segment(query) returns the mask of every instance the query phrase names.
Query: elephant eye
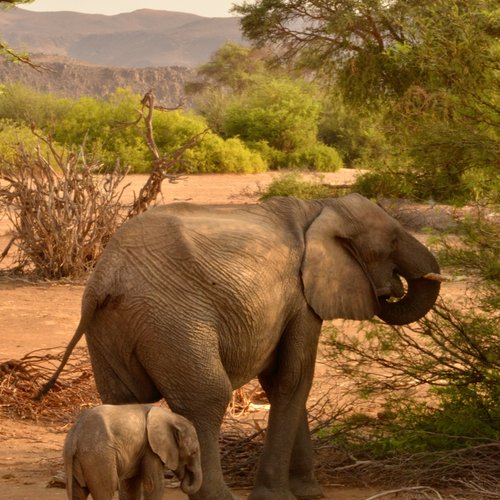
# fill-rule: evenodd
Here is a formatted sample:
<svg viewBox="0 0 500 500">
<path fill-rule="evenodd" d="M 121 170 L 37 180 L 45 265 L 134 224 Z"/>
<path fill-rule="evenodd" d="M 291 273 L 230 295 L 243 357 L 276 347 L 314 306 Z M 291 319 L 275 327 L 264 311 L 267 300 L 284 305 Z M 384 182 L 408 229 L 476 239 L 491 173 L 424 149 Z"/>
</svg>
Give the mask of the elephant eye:
<svg viewBox="0 0 500 500">
<path fill-rule="evenodd" d="M 398 240 L 396 236 L 392 236 L 394 237 L 391 239 L 390 245 L 391 253 L 397 250 L 398 246 Z"/>
</svg>

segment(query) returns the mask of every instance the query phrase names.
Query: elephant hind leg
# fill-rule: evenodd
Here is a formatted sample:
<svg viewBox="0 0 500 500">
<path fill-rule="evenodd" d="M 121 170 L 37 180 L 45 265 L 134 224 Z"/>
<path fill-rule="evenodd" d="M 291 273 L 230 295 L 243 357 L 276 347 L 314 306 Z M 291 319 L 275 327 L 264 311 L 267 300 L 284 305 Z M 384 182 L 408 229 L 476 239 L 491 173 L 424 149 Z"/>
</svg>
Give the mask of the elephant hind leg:
<svg viewBox="0 0 500 500">
<path fill-rule="evenodd" d="M 112 404 L 120 404 L 151 403 L 159 400 L 162 396 L 140 364 L 136 359 L 132 359 L 127 366 L 118 358 L 116 354 L 109 353 L 105 353 L 88 338 L 87 342 L 97 389 L 103 403 Z"/>
<path fill-rule="evenodd" d="M 83 489 L 90 492 L 93 500 L 112 500 L 116 491 L 118 490 L 118 478 L 116 473 L 117 467 L 112 450 L 102 453 L 97 457 L 93 449 L 88 452 L 81 452 L 77 457 L 85 478 L 86 488 Z M 73 496 L 73 498 L 81 498 Z"/>
</svg>

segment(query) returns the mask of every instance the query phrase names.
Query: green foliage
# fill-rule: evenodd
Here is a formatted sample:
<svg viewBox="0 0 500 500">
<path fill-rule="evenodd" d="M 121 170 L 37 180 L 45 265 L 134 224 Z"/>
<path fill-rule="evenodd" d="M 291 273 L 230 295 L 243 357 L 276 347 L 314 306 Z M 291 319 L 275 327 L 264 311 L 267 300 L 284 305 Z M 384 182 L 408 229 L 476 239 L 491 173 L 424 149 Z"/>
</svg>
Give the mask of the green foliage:
<svg viewBox="0 0 500 500">
<path fill-rule="evenodd" d="M 270 67 L 264 53 L 258 49 L 238 46 L 234 44 L 226 44 L 215 54 L 210 62 L 199 69 L 198 76 L 202 81 L 188 85 L 192 92 L 196 91 L 195 109 L 204 116 L 211 128 L 225 137 L 240 138 L 253 150 L 259 152 L 271 169 L 288 168 L 300 168 L 327 171 L 339 168 L 341 161 L 336 152 L 323 146 L 318 140 L 318 126 L 322 105 L 321 93 L 318 88 L 302 79 L 288 77 L 280 66 Z"/>
<path fill-rule="evenodd" d="M 21 143 L 26 151 L 35 151 L 36 148 L 39 147 L 43 156 L 46 156 L 48 147 L 44 144 L 40 142 L 32 132 L 30 127 L 11 120 L 4 119 L 0 121 L 0 157 L 3 161 L 0 165 L 0 169 L 4 166 L 3 163 L 13 161 L 16 157 Z M 61 149 L 55 144 L 54 147 L 57 149 Z"/>
<path fill-rule="evenodd" d="M 425 452 L 459 448 L 500 439 L 500 367 L 499 335 L 500 319 L 497 312 L 493 315 L 487 299 L 468 310 L 442 303 L 436 306 L 433 312 L 410 331 L 378 324 L 371 325 L 365 332 L 365 337 L 358 341 L 339 335 L 331 338 L 329 352 L 341 371 L 355 381 L 358 393 L 370 401 L 377 401 L 382 408 L 379 412 L 379 418 L 368 418 L 363 428 L 364 439 L 360 443 L 353 435 L 351 443 L 369 452 L 374 458 L 384 458 L 395 454 Z M 348 417 L 343 424 L 346 430 L 353 424 Z"/>
<path fill-rule="evenodd" d="M 458 242 L 448 234 L 440 234 L 436 239 L 436 244 L 439 248 L 438 257 L 442 265 L 449 266 L 460 272 L 471 273 L 479 273 L 482 279 L 500 285 L 500 243 L 499 239 L 500 229 L 500 222 L 491 215 L 492 210 L 486 210 L 478 208 L 475 216 L 468 216 L 461 221 L 453 233 L 460 238 Z"/>
<path fill-rule="evenodd" d="M 286 153 L 271 146 L 270 146 L 266 140 L 261 140 L 259 141 L 246 141 L 245 144 L 252 150 L 257 152 L 264 160 L 270 169 L 276 169 L 285 168 L 287 161 L 287 155 Z"/>
<path fill-rule="evenodd" d="M 331 186 L 322 182 L 321 176 L 315 181 L 304 180 L 303 176 L 297 172 L 293 172 L 280 175 L 271 182 L 263 194 L 260 199 L 264 200 L 274 196 L 291 196 L 303 199 L 314 199 L 325 198 L 335 196 L 335 189 Z"/>
<path fill-rule="evenodd" d="M 287 155 L 287 167 L 292 168 L 307 169 L 312 171 L 325 172 L 333 172 L 339 170 L 343 165 L 341 157 L 335 149 L 326 145 L 319 143 L 314 144 L 314 145 L 297 149 Z"/>
<path fill-rule="evenodd" d="M 345 102 L 339 92 L 330 92 L 325 96 L 323 104 L 323 112 L 319 123 L 318 137 L 320 141 L 327 145 L 334 147 L 339 153 L 347 166 L 359 166 L 363 168 L 375 162 L 379 163 L 390 156 L 390 148 L 382 127 L 383 114 L 379 112 L 367 112 L 356 108 Z"/>
<path fill-rule="evenodd" d="M 164 154 L 171 154 L 191 138 L 207 130 L 201 142 L 185 152 L 182 163 L 178 168 L 189 173 L 212 173 L 216 172 L 253 173 L 267 170 L 267 163 L 258 153 L 249 149 L 243 142 L 236 138 L 225 140 L 207 129 L 207 124 L 205 119 L 192 113 L 179 111 L 158 114 L 154 123 L 158 146 Z"/>
<path fill-rule="evenodd" d="M 196 81 L 186 83 L 185 88 L 186 92 L 192 95 L 196 111 L 206 118 L 211 129 L 220 134 L 224 134 L 223 125 L 228 101 L 232 95 L 240 95 L 248 88 L 269 74 L 266 70 L 266 61 L 258 50 L 228 42 L 215 52 L 210 61 L 198 68 Z"/>
<path fill-rule="evenodd" d="M 61 143 L 69 145 L 85 144 L 86 153 L 99 158 L 108 169 L 113 169 L 117 162 L 124 166 L 131 168 L 131 173 L 144 172 L 150 169 L 150 154 L 144 139 L 143 131 L 138 127 L 132 127 L 131 123 L 137 119 L 137 110 L 139 106 L 140 96 L 134 94 L 128 89 L 118 89 L 104 100 L 100 100 L 90 97 L 84 97 L 72 102 L 72 106 L 58 122 L 52 122 L 46 125 L 52 132 L 54 139 Z"/>
<path fill-rule="evenodd" d="M 52 123 L 56 123 L 68 113 L 73 102 L 69 99 L 59 98 L 53 95 L 39 93 L 19 83 L 0 84 L 0 119 L 9 119 L 21 124 L 28 125 L 34 123 L 38 128 L 45 127 Z"/>
<path fill-rule="evenodd" d="M 391 169 L 382 164 L 359 176 L 354 182 L 353 190 L 369 198 L 374 198 L 378 196 L 384 196 L 390 198 L 419 198 L 415 192 L 412 176 L 402 167 L 399 169 Z"/>
<path fill-rule="evenodd" d="M 282 79 L 263 80 L 249 88 L 243 95 L 233 96 L 227 107 L 223 127 L 225 134 L 230 137 L 239 136 L 243 141 L 256 142 L 266 140 L 271 147 L 287 152 L 316 142 L 317 126 L 320 110 L 320 105 L 314 94 L 313 88 L 307 85 L 284 78 Z"/>
<path fill-rule="evenodd" d="M 51 95 L 38 94 L 22 85 L 3 86 L 0 96 L 0 119 L 10 119 L 0 129 L 4 149 L 16 134 L 28 145 L 36 143 L 34 137 L 29 137 L 27 125 L 33 122 L 46 134 L 50 135 L 55 144 L 63 144 L 69 147 L 83 145 L 86 156 L 99 159 L 107 170 L 113 170 L 118 163 L 134 173 L 150 171 L 152 155 L 146 144 L 145 133 L 137 111 L 140 106 L 140 96 L 134 94 L 128 89 L 119 89 L 102 100 L 84 96 L 77 100 L 61 99 Z M 237 137 L 226 140 L 207 130 L 207 121 L 192 112 L 178 111 L 156 111 L 153 117 L 153 127 L 156 143 L 162 156 L 172 155 L 192 139 L 206 131 L 202 141 L 184 154 L 183 162 L 177 165 L 177 170 L 186 169 L 190 172 L 255 172 L 267 170 L 267 163 L 257 151 L 248 149 Z"/>
<path fill-rule="evenodd" d="M 261 172 L 267 170 L 267 164 L 259 154 L 247 148 L 243 142 L 236 138 L 225 140 L 214 134 L 208 133 L 200 144 L 186 152 L 183 158 L 183 170 L 187 173 L 252 173 Z"/>
<path fill-rule="evenodd" d="M 329 353 L 339 374 L 349 377 L 360 396 L 377 402 L 381 409 L 376 416 L 368 416 L 360 431 L 359 425 L 353 433 L 352 421 L 347 417 L 340 426 L 347 433 L 344 437 L 352 445 L 374 457 L 381 458 L 402 454 L 439 451 L 473 446 L 500 440 L 500 317 L 499 313 L 500 279 L 499 267 L 498 220 L 480 211 L 476 217 L 465 220 L 453 237 L 441 236 L 434 242 L 443 249 L 438 253 L 441 262 L 486 280 L 475 288 L 475 296 L 468 295 L 449 303 L 441 300 L 427 316 L 407 327 L 391 327 L 375 321 L 364 325 L 361 333 L 350 337 L 338 331 L 332 332 L 329 339 Z"/>
<path fill-rule="evenodd" d="M 339 150 L 349 165 L 355 161 L 360 167 L 377 170 L 361 181 L 365 194 L 408 195 L 418 198 L 463 203 L 469 199 L 498 199 L 499 188 L 497 171 L 499 102 L 498 39 L 498 7 L 494 0 L 432 0 L 421 2 L 356 0 L 333 3 L 323 0 L 312 3 L 307 0 L 288 2 L 276 0 L 259 0 L 234 7 L 237 13 L 243 15 L 242 24 L 245 36 L 261 45 L 279 46 L 278 57 L 326 78 L 326 85 L 340 93 L 347 113 L 334 116 L 339 104 L 333 101 L 323 122 L 322 137 Z M 367 109 L 379 116 L 374 128 L 357 120 L 366 115 Z M 372 130 L 369 139 L 381 139 L 363 146 L 367 130 Z"/>
<path fill-rule="evenodd" d="M 199 77 L 203 78 L 205 82 L 205 86 L 213 86 L 222 87 L 237 93 L 241 92 L 251 83 L 256 75 L 262 74 L 265 70 L 265 63 L 258 51 L 249 47 L 245 47 L 232 42 L 228 42 L 217 50 L 209 62 L 199 67 L 197 72 Z"/>
</svg>

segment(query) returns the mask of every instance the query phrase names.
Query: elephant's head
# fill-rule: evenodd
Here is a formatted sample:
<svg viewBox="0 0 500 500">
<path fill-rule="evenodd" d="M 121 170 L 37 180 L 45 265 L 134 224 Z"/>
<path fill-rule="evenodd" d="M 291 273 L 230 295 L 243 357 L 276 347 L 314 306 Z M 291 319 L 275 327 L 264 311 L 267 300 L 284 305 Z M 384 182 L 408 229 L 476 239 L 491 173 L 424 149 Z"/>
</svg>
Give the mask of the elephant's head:
<svg viewBox="0 0 500 500">
<path fill-rule="evenodd" d="M 181 416 L 157 407 L 152 407 L 149 411 L 147 417 L 147 430 L 148 440 L 152 450 L 160 457 L 165 466 L 174 471 L 181 482 L 181 489 L 190 496 L 198 491 L 202 483 L 202 475 L 200 449 L 196 431 L 193 425 L 188 420 Z"/>
<path fill-rule="evenodd" d="M 433 305 L 439 293 L 441 278 L 437 261 L 427 248 L 412 236 L 394 219 L 381 208 L 360 195 L 354 194 L 324 203 L 323 209 L 306 231 L 306 247 L 302 267 L 302 277 L 306 298 L 314 311 L 323 319 L 343 318 L 348 319 L 368 319 L 376 315 L 391 325 L 400 325 L 410 323 L 424 316 Z M 407 282 L 406 292 L 401 277 Z"/>
</svg>

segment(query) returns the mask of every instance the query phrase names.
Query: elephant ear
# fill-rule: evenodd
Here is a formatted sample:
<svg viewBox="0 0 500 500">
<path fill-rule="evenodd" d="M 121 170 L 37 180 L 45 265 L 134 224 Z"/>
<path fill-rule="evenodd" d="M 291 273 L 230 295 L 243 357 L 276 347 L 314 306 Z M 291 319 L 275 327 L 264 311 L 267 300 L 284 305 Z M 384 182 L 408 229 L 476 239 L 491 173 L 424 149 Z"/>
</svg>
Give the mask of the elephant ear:
<svg viewBox="0 0 500 500">
<path fill-rule="evenodd" d="M 305 253 L 302 265 L 302 278 L 306 300 L 318 316 L 324 320 L 338 318 L 362 320 L 371 318 L 379 309 L 374 286 L 367 272 L 366 267 L 353 243 L 351 238 L 354 227 L 345 216 L 330 208 L 324 208 L 307 230 L 306 235 Z"/>
<path fill-rule="evenodd" d="M 165 466 L 171 470 L 176 470 L 179 465 L 179 454 L 178 445 L 175 433 L 176 429 L 170 420 L 168 411 L 153 406 L 149 411 L 147 415 L 147 431 L 148 441 L 153 452 L 159 456 Z"/>
</svg>

